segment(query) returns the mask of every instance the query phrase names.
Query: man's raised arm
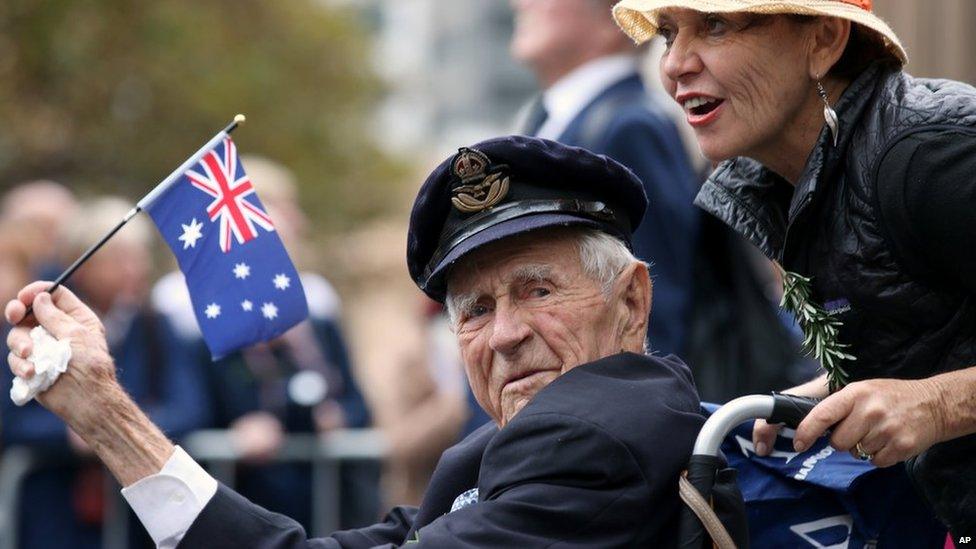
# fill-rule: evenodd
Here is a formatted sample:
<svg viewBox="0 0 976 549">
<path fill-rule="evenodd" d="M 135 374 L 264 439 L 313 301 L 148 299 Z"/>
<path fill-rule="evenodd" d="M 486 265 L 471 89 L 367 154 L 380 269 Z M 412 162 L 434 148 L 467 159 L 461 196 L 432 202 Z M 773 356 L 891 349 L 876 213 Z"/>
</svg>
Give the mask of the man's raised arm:
<svg viewBox="0 0 976 549">
<path fill-rule="evenodd" d="M 392 543 L 399 545 L 412 525 L 415 508 L 397 508 L 381 523 L 361 530 L 337 533 L 331 538 L 307 540 L 301 527 L 286 517 L 263 510 L 224 487 L 217 499 L 218 483 L 181 449 L 175 446 L 146 416 L 117 382 L 113 360 L 109 354 L 103 325 L 94 313 L 66 288 L 60 287 L 52 295 L 45 292 L 51 282 L 36 282 L 24 288 L 5 308 L 5 317 L 14 327 L 8 335 L 9 363 L 13 374 L 27 379 L 34 375 L 34 365 L 25 358 L 31 355 L 33 344 L 29 331 L 39 324 L 57 339 L 70 341 L 72 357 L 68 368 L 51 388 L 35 397 L 40 403 L 60 417 L 87 442 L 123 487 L 123 494 L 160 548 L 176 547 L 207 507 L 206 519 L 217 524 L 204 535 L 203 546 L 214 547 L 220 542 L 210 535 L 222 531 L 235 533 L 226 540 L 246 539 L 252 546 L 300 547 L 370 547 Z M 28 304 L 33 305 L 33 317 L 25 319 Z M 249 536 L 241 539 L 241 532 L 249 532 Z"/>
<path fill-rule="evenodd" d="M 68 369 L 49 390 L 37 396 L 39 402 L 60 417 L 87 442 L 122 485 L 127 486 L 144 477 L 159 472 L 174 451 L 174 446 L 137 406 L 116 380 L 115 368 L 106 343 L 104 328 L 97 316 L 68 289 L 60 287 L 52 295 L 45 292 L 51 282 L 35 282 L 22 289 L 15 300 L 8 302 L 5 311 L 6 320 L 15 327 L 8 333 L 9 363 L 14 375 L 27 379 L 34 375 L 33 364 L 25 359 L 32 353 L 33 343 L 29 335 L 30 329 L 39 323 L 58 340 L 70 340 L 72 358 Z M 33 306 L 33 318 L 24 320 L 28 304 Z"/>
</svg>

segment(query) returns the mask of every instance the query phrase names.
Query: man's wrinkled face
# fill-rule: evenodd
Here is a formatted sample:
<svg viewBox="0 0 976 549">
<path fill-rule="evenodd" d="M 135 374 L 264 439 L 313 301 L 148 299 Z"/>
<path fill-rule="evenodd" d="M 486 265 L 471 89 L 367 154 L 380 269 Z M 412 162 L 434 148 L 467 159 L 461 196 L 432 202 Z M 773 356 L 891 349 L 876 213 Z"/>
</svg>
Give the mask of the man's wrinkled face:
<svg viewBox="0 0 976 549">
<path fill-rule="evenodd" d="M 454 325 L 470 385 L 479 403 L 500 426 L 504 426 L 543 388 L 562 374 L 579 365 L 619 352 L 623 347 L 618 329 L 619 321 L 599 284 L 582 272 L 576 243 L 569 233 L 547 231 L 503 240 L 471 254 L 451 273 L 448 296 L 458 305 Z"/>
</svg>

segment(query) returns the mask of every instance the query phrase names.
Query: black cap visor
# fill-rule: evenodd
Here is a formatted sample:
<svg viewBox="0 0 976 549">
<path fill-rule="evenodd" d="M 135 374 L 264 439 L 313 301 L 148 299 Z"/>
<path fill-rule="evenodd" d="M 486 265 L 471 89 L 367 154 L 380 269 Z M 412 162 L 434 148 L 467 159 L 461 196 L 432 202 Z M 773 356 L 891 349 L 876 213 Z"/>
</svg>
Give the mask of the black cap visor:
<svg viewBox="0 0 976 549">
<path fill-rule="evenodd" d="M 446 279 L 451 267 L 464 256 L 479 248 L 501 239 L 549 227 L 568 226 L 588 226 L 608 233 L 620 239 L 630 246 L 629 236 L 632 230 L 625 216 L 615 215 L 615 211 L 602 202 L 575 200 L 522 200 L 487 210 L 473 217 L 458 231 L 441 239 L 444 244 L 436 250 L 426 268 L 422 290 L 437 301 L 443 301 L 446 295 Z"/>
</svg>

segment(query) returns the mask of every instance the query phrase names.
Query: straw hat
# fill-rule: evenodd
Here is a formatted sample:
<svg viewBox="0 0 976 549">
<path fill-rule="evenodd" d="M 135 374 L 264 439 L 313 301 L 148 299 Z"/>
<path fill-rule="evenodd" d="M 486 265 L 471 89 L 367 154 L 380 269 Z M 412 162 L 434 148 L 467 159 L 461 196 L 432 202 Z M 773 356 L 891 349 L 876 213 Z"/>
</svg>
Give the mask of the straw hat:
<svg viewBox="0 0 976 549">
<path fill-rule="evenodd" d="M 647 41 L 657 33 L 657 12 L 663 8 L 684 8 L 702 12 L 716 13 L 743 12 L 762 14 L 796 14 L 818 16 L 831 16 L 847 19 L 880 35 L 889 52 L 904 65 L 908 62 L 908 55 L 894 32 L 884 21 L 872 13 L 872 0 L 622 0 L 613 7 L 613 15 L 620 27 L 634 40 L 639 43 Z"/>
</svg>

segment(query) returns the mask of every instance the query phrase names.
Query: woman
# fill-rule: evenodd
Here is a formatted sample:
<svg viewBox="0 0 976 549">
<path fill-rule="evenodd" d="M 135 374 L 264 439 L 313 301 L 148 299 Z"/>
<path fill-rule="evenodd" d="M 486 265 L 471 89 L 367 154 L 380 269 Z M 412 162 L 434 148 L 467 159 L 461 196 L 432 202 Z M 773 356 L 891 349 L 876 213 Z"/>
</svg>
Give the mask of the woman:
<svg viewBox="0 0 976 549">
<path fill-rule="evenodd" d="M 745 236 L 784 268 L 792 288 L 787 297 L 806 311 L 807 329 L 821 342 L 819 354 L 829 354 L 831 383 L 837 391 L 815 409 L 796 432 L 795 447 L 800 452 L 832 425 L 831 445 L 885 467 L 909 459 L 909 474 L 954 534 L 976 533 L 976 388 L 976 282 L 970 207 L 976 198 L 976 89 L 955 82 L 914 79 L 901 70 L 908 57 L 888 25 L 871 13 L 871 0 L 622 0 L 613 10 L 619 25 L 638 42 L 660 33 L 668 45 L 660 63 L 666 90 L 682 106 L 706 157 L 720 164 L 702 188 L 695 202 Z M 759 422 L 753 435 L 759 453 L 769 453 L 777 428 Z M 828 378 L 824 376 L 791 391 L 811 396 L 828 397 Z"/>
</svg>

